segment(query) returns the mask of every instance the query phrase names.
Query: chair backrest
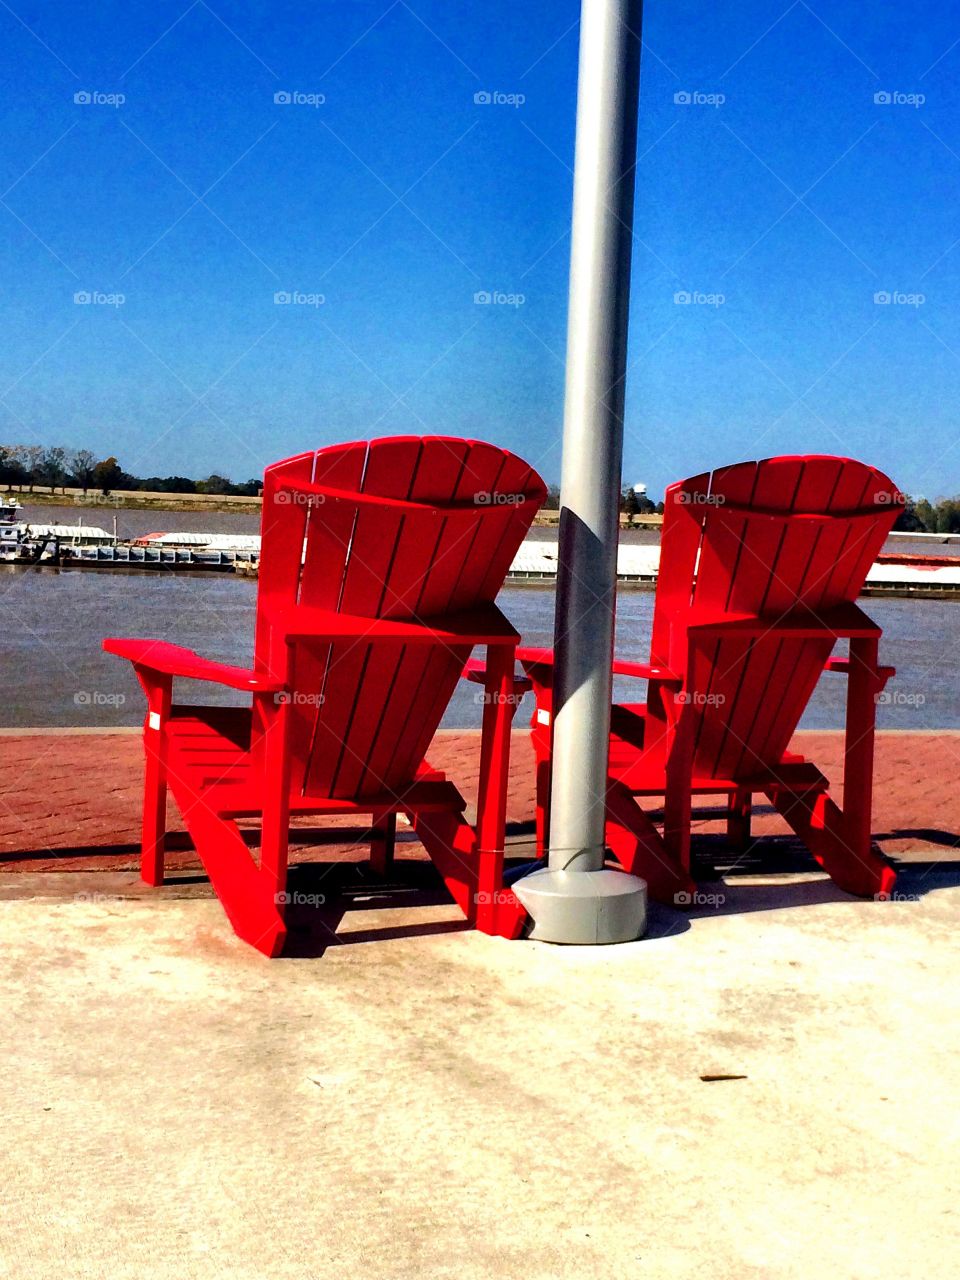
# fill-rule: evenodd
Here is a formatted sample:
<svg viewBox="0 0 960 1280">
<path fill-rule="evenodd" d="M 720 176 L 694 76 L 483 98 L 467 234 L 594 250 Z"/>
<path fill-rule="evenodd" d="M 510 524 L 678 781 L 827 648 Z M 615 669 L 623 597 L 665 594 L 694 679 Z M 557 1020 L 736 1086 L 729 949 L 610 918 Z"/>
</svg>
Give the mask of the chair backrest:
<svg viewBox="0 0 960 1280">
<path fill-rule="evenodd" d="M 695 721 L 695 774 L 736 779 L 777 765 L 787 747 L 833 647 L 831 640 L 782 639 L 771 633 L 758 638 L 728 637 L 698 643 L 694 659 L 696 670 L 688 671 L 688 625 L 694 614 L 745 612 L 773 621 L 795 610 L 818 612 L 855 599 L 900 510 L 902 495 L 886 475 L 857 461 L 825 456 L 775 458 L 731 466 L 672 485 L 666 492 L 660 566 L 650 659 L 686 677 L 687 691 L 682 713 Z"/>
<path fill-rule="evenodd" d="M 265 471 L 255 665 L 270 667 L 268 608 L 317 608 L 365 617 L 410 620 L 437 617 L 492 602 L 547 490 L 538 474 L 518 457 L 490 444 L 449 437 L 397 437 L 330 447 L 277 463 Z M 470 649 L 344 639 L 297 646 L 291 710 L 292 788 L 294 794 L 359 798 L 403 787 L 417 771 L 452 694 Z"/>
</svg>

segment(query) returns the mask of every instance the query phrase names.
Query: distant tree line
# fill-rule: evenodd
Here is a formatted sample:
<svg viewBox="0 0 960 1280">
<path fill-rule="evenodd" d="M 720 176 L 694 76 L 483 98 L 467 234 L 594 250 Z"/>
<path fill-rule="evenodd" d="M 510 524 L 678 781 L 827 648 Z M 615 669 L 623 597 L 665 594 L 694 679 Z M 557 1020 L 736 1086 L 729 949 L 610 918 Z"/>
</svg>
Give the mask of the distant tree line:
<svg viewBox="0 0 960 1280">
<path fill-rule="evenodd" d="M 106 493 L 117 491 L 171 493 L 194 493 L 221 496 L 260 496 L 262 481 L 256 478 L 237 484 L 216 473 L 200 480 L 178 475 L 139 477 L 126 472 L 114 456 L 99 458 L 91 450 L 31 445 L 0 445 L 0 487 L 16 487 L 31 492 L 36 484 L 55 491 L 76 488 L 86 491 L 93 489 Z M 960 533 L 960 497 L 939 499 L 932 503 L 927 499 L 907 497 L 894 527 L 901 532 Z M 634 487 L 625 487 L 620 494 L 620 511 L 632 521 L 637 515 L 663 514 L 664 506 L 635 491 Z M 560 505 L 560 486 L 550 485 L 544 507 L 548 510 L 558 510 Z"/>
<path fill-rule="evenodd" d="M 90 450 L 26 445 L 0 445 L 0 486 L 24 488 L 29 492 L 37 485 L 63 491 L 67 488 L 94 489 L 107 493 L 115 491 L 174 493 L 198 493 L 216 495 L 259 496 L 263 482 L 256 478 L 237 485 L 216 473 L 198 481 L 184 476 L 158 476 L 138 477 L 124 471 L 116 457 L 99 458 Z"/>
<path fill-rule="evenodd" d="M 933 504 L 925 498 L 914 499 L 907 496 L 902 510 L 894 527 L 896 530 L 908 532 L 960 533 L 960 498 L 939 499 Z"/>
</svg>

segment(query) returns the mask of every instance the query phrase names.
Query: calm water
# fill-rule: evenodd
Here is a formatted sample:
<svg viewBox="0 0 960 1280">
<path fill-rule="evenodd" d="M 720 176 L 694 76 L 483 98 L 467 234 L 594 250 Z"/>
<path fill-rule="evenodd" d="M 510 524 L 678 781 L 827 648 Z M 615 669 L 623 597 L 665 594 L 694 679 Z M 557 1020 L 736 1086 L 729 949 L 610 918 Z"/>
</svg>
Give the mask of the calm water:
<svg viewBox="0 0 960 1280">
<path fill-rule="evenodd" d="M 225 661 L 246 665 L 251 660 L 256 581 L 220 574 L 176 575 L 0 567 L 2 626 L 0 630 L 0 727 L 135 725 L 143 720 L 143 698 L 128 664 L 101 652 L 100 641 L 106 635 L 163 638 Z M 879 725 L 888 728 L 960 728 L 960 602 L 870 599 L 864 606 L 885 630 L 881 658 L 898 668 L 892 705 L 880 707 Z M 530 645 L 551 644 L 554 595 L 551 588 L 506 589 L 499 603 Z M 654 596 L 650 593 L 623 592 L 618 603 L 617 652 L 623 658 L 647 659 Z M 824 676 L 803 722 L 806 727 L 841 727 L 845 681 L 838 676 Z M 445 720 L 448 726 L 479 724 L 475 685 L 462 684 Z M 189 689 L 187 700 L 231 702 L 243 696 L 197 684 Z M 621 679 L 615 692 L 620 699 L 636 700 L 644 685 Z M 530 714 L 521 708 L 517 721 Z"/>
</svg>

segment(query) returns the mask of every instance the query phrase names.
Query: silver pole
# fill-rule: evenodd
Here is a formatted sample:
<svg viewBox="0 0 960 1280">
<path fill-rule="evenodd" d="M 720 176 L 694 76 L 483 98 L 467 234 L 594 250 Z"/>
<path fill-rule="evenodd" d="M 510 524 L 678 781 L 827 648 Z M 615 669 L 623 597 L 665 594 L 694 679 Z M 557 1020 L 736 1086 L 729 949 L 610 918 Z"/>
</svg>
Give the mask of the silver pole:
<svg viewBox="0 0 960 1280">
<path fill-rule="evenodd" d="M 627 941 L 642 935 L 646 919 L 646 885 L 642 880 L 604 867 L 605 796 L 608 761 L 627 335 L 638 108 L 642 0 L 582 0 L 557 595 L 551 823 L 548 867 L 520 880 L 514 889 L 534 920 L 533 937 L 557 942 L 584 943 Z"/>
</svg>

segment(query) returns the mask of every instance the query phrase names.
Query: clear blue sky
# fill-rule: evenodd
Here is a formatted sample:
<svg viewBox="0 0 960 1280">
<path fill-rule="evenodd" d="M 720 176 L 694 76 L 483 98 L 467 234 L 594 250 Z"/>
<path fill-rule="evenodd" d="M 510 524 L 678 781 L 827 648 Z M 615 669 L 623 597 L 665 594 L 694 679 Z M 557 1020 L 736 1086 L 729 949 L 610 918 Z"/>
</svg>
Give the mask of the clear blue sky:
<svg viewBox="0 0 960 1280">
<path fill-rule="evenodd" d="M 138 473 L 256 475 L 269 460 L 330 441 L 401 431 L 482 435 L 526 454 L 551 481 L 558 478 L 579 4 L 574 0 L 488 0 L 480 6 L 437 0 L 346 0 L 72 5 L 21 0 L 0 7 L 4 104 L 0 148 L 0 440 L 89 446 Z M 728 6 L 648 0 L 624 476 L 659 493 L 669 480 L 727 461 L 782 452 L 848 452 L 886 468 L 907 490 L 930 497 L 959 491 L 960 190 L 959 28 L 940 3 L 859 4 L 752 0 Z M 125 295 L 124 305 L 73 302 L 82 291 Z M 277 291 L 324 296 L 322 305 L 274 303 Z M 474 303 L 478 291 L 524 296 L 522 305 Z M 275 93 L 325 96 L 323 104 L 274 102 Z M 723 104 L 674 102 L 675 94 L 724 95 Z M 76 94 L 125 95 L 124 104 L 73 101 Z M 676 303 L 678 293 L 724 297 L 723 303 Z M 523 103 L 473 101 L 482 92 L 525 97 Z M 927 100 L 875 103 L 878 92 Z M 879 292 L 926 300 L 875 303 Z"/>
</svg>

